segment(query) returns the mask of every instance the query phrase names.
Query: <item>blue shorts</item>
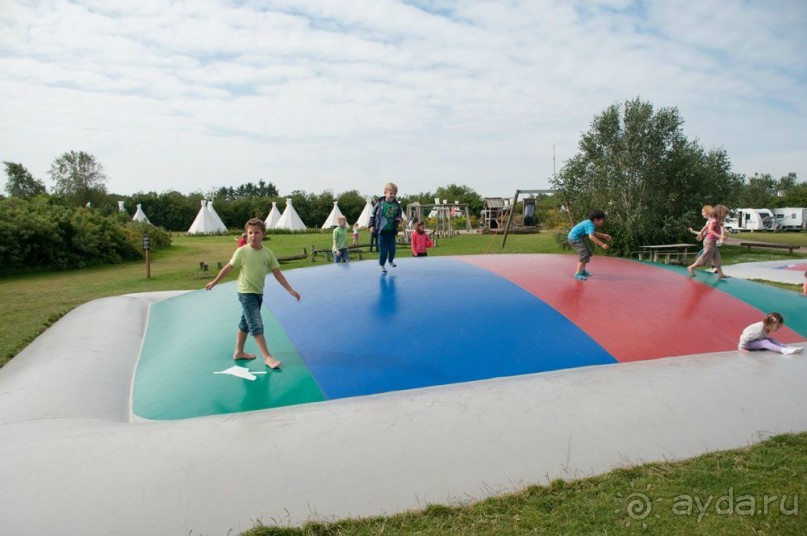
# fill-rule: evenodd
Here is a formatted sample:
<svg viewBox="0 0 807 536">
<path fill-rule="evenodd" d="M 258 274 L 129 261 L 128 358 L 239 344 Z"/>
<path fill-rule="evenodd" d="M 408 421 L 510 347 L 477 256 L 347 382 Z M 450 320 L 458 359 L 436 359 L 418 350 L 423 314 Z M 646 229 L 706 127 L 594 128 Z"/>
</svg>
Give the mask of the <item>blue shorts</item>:
<svg viewBox="0 0 807 536">
<path fill-rule="evenodd" d="M 238 293 L 238 298 L 242 306 L 242 313 L 238 329 L 244 332 L 247 332 L 253 336 L 263 335 L 264 329 L 260 308 L 262 304 L 263 298 L 263 294 Z"/>
</svg>

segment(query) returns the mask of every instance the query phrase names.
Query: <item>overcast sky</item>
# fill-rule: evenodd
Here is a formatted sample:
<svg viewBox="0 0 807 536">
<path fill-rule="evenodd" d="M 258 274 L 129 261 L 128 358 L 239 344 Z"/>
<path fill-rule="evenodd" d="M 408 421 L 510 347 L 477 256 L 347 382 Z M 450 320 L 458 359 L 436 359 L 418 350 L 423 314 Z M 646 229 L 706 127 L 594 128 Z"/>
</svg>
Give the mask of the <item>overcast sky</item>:
<svg viewBox="0 0 807 536">
<path fill-rule="evenodd" d="M 274 183 L 281 193 L 359 190 L 363 194 L 380 194 L 385 181 L 395 181 L 405 196 L 454 183 L 468 185 L 482 195 L 509 196 L 517 189 L 546 188 L 553 171 L 553 145 L 558 169 L 577 152 L 579 137 L 606 107 L 638 97 L 657 107 L 676 107 L 684 119 L 684 134 L 708 149 L 724 147 L 739 174 L 770 173 L 777 178 L 791 171 L 807 181 L 807 3 L 803 0 L 661 0 L 653 2 L 609 0 L 456 1 L 326 0 L 312 1 L 0 0 L 0 161 L 19 162 L 50 187 L 48 172 L 53 159 L 70 150 L 90 152 L 106 167 L 109 192 L 168 191 L 193 192 L 263 180 Z"/>
</svg>

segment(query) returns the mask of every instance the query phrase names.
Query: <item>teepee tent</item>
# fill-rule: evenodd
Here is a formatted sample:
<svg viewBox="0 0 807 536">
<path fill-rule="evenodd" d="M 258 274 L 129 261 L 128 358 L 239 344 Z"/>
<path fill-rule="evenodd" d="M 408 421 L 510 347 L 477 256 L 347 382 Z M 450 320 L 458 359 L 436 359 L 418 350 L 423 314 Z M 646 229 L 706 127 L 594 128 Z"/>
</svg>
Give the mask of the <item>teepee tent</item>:
<svg viewBox="0 0 807 536">
<path fill-rule="evenodd" d="M 137 207 L 135 215 L 133 217 L 133 221 L 143 222 L 146 223 L 150 223 L 150 222 L 145 214 L 142 209 L 141 204 L 137 204 Z"/>
<path fill-rule="evenodd" d="M 292 205 L 292 200 L 288 197 L 286 200 L 286 207 L 277 223 L 275 227 L 277 229 L 300 230 L 305 230 L 306 226 L 301 219 Z"/>
<path fill-rule="evenodd" d="M 365 228 L 369 226 L 369 222 L 372 215 L 373 210 L 373 206 L 371 202 L 371 198 L 367 198 L 366 204 L 356 223 L 362 228 Z"/>
<path fill-rule="evenodd" d="M 265 221 L 267 229 L 272 229 L 276 228 L 278 222 L 281 216 L 281 214 L 276 205 L 276 202 L 272 202 L 272 206 L 270 211 Z"/>
<path fill-rule="evenodd" d="M 216 227 L 216 232 L 223 232 L 221 233 L 227 232 L 227 228 L 213 207 L 213 200 L 207 202 L 207 209 Z"/>
<path fill-rule="evenodd" d="M 321 228 L 326 229 L 336 227 L 338 226 L 337 218 L 343 215 L 340 209 L 339 209 L 337 201 L 334 201 L 334 206 L 332 210 L 324 223 Z"/>
<path fill-rule="evenodd" d="M 208 209 L 206 200 L 201 200 L 201 207 L 194 221 L 188 231 L 188 234 L 213 234 L 225 232 L 226 228 L 219 227 L 214 220 L 212 214 Z"/>
</svg>

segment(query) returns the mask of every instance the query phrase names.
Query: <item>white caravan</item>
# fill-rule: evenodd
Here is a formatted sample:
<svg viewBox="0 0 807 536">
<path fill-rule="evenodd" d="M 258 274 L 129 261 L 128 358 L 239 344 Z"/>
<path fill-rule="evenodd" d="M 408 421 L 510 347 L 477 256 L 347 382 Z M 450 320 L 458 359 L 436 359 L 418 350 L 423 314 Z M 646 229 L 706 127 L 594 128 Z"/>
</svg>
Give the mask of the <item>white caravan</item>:
<svg viewBox="0 0 807 536">
<path fill-rule="evenodd" d="M 728 232 L 742 231 L 771 230 L 771 225 L 774 220 L 773 213 L 768 209 L 741 208 L 733 211 L 727 219 L 725 224 Z"/>
<path fill-rule="evenodd" d="M 777 226 L 784 230 L 790 230 L 801 231 L 807 229 L 807 208 L 794 208 L 788 207 L 786 208 L 779 208 L 773 209 L 773 212 Z"/>
</svg>

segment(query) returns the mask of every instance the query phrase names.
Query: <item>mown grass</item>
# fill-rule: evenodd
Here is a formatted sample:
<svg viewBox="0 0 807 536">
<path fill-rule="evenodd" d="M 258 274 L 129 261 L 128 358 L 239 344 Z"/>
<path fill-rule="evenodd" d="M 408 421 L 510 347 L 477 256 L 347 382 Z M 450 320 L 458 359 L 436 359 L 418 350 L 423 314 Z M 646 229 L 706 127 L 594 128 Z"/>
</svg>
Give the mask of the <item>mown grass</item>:
<svg viewBox="0 0 807 536">
<path fill-rule="evenodd" d="M 807 518 L 803 512 L 807 495 L 807 433 L 780 435 L 746 448 L 711 453 L 683 461 L 656 463 L 620 468 L 605 474 L 569 482 L 558 480 L 544 486 L 531 486 L 520 492 L 487 499 L 463 506 L 426 505 L 424 509 L 391 516 L 343 520 L 330 523 L 310 522 L 299 528 L 259 524 L 242 534 L 246 536 L 438 535 L 451 534 L 471 535 L 586 534 L 736 535 L 741 534 L 774 535 L 802 535 L 807 533 Z"/>
</svg>

